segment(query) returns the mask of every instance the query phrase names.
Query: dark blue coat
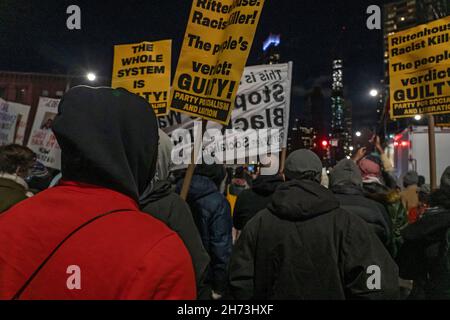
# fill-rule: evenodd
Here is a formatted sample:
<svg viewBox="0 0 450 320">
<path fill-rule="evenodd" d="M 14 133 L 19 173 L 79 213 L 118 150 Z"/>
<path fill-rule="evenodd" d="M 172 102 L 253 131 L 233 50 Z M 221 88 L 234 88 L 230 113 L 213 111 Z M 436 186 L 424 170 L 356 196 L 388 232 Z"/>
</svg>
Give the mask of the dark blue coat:
<svg viewBox="0 0 450 320">
<path fill-rule="evenodd" d="M 214 292 L 223 293 L 226 287 L 227 279 L 227 269 L 232 249 L 232 219 L 230 205 L 224 196 L 218 189 L 212 180 L 206 177 L 194 175 L 191 184 L 188 195 L 187 201 L 190 207 L 196 224 L 199 230 L 202 241 L 204 246 L 211 258 L 210 279 Z M 183 181 L 178 182 L 178 192 L 181 188 Z"/>
</svg>

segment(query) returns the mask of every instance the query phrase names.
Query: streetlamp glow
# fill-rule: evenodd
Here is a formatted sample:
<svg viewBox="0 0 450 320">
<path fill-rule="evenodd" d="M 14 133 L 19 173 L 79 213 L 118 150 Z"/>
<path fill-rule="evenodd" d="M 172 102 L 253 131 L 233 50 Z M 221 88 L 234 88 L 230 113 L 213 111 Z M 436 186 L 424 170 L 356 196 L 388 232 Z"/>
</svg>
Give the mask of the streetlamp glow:
<svg viewBox="0 0 450 320">
<path fill-rule="evenodd" d="M 420 121 L 422 118 L 422 116 L 420 115 L 415 115 L 414 118 L 416 121 Z"/>
<path fill-rule="evenodd" d="M 355 133 L 356 137 L 361 137 L 362 135 L 363 134 L 359 131 L 358 131 Z"/>
<path fill-rule="evenodd" d="M 369 96 L 376 97 L 377 97 L 379 93 L 378 90 L 374 89 L 373 89 L 371 90 L 370 90 L 369 94 L 371 95 Z"/>
<path fill-rule="evenodd" d="M 96 76 L 94 73 L 91 72 L 86 75 L 86 76 L 88 80 L 92 82 L 96 80 L 97 77 Z"/>
</svg>

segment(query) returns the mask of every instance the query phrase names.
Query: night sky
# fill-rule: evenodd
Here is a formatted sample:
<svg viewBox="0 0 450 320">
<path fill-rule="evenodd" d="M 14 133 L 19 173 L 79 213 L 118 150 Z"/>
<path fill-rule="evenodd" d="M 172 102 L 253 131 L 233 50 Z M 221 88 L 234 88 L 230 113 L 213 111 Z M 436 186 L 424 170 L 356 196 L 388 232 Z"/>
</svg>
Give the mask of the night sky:
<svg viewBox="0 0 450 320">
<path fill-rule="evenodd" d="M 173 64 L 175 68 L 185 30 L 192 0 L 138 0 L 117 1 L 95 0 L 86 1 L 44 0 L 0 0 L 0 70 L 16 71 L 83 74 L 90 69 L 103 77 L 103 84 L 108 84 L 112 67 L 113 45 L 118 44 L 167 39 L 173 39 Z M 345 98 L 352 104 L 356 129 L 374 125 L 376 120 L 376 102 L 367 94 L 371 87 L 378 85 L 383 73 L 382 30 L 369 31 L 366 27 L 366 8 L 372 4 L 381 5 L 389 1 L 373 0 L 338 1 L 334 0 L 267 0 L 247 65 L 258 65 L 262 52 L 262 44 L 270 33 L 281 34 L 282 38 L 281 57 L 283 62 L 294 61 L 293 103 L 295 112 L 301 115 L 304 95 L 315 86 L 321 86 L 324 93 L 329 97 L 331 84 L 331 65 L 333 56 L 340 51 L 344 58 L 344 72 Z M 82 13 L 82 31 L 69 31 L 66 27 L 66 8 L 72 4 L 80 5 Z"/>
</svg>

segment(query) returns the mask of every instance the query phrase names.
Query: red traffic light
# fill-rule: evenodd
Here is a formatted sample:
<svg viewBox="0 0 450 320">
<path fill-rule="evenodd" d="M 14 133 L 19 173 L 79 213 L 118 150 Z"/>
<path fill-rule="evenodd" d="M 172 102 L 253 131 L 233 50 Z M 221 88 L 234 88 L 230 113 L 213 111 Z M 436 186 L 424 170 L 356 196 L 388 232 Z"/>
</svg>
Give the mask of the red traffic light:
<svg viewBox="0 0 450 320">
<path fill-rule="evenodd" d="M 395 141 L 394 143 L 394 147 L 403 147 L 405 148 L 410 146 L 410 145 L 409 141 Z"/>
<path fill-rule="evenodd" d="M 329 143 L 327 140 L 322 140 L 321 144 L 324 148 L 328 147 Z"/>
</svg>

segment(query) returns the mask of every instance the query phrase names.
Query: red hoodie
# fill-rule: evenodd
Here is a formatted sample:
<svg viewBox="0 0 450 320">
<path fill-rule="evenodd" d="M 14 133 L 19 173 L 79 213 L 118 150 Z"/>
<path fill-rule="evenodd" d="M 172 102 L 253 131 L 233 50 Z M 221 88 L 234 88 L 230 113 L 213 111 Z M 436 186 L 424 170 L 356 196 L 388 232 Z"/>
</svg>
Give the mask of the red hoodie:
<svg viewBox="0 0 450 320">
<path fill-rule="evenodd" d="M 44 266 L 21 295 L 19 299 L 77 299 L 81 300 L 100 299 L 195 299 L 196 295 L 195 277 L 190 256 L 178 236 L 160 221 L 140 212 L 134 200 L 120 193 L 107 189 L 90 185 L 72 182 L 62 182 L 59 186 L 45 191 L 19 204 L 8 211 L 0 215 L 0 299 L 11 299 L 55 248 L 72 232 L 84 223 L 95 217 L 113 210 L 123 209 L 132 211 L 123 211 L 102 217 L 83 228 L 68 239 Z M 77 275 L 81 289 L 74 288 L 70 285 Z M 79 267 L 79 273 L 73 271 L 70 266 Z"/>
</svg>

